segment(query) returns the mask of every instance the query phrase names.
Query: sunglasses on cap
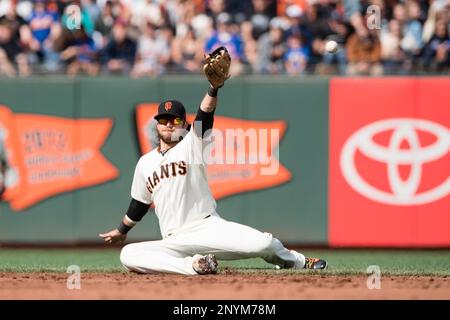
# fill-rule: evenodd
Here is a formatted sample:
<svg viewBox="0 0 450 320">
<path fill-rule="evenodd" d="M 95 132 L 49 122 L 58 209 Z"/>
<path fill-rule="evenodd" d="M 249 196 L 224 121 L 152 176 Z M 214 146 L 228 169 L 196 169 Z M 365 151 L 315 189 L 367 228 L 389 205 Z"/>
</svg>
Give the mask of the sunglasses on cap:
<svg viewBox="0 0 450 320">
<path fill-rule="evenodd" d="M 165 125 L 167 125 L 168 122 L 172 122 L 173 125 L 178 125 L 182 124 L 184 120 L 183 119 L 179 117 L 174 117 L 176 118 L 160 118 L 156 121 L 158 121 L 158 124 Z"/>
</svg>

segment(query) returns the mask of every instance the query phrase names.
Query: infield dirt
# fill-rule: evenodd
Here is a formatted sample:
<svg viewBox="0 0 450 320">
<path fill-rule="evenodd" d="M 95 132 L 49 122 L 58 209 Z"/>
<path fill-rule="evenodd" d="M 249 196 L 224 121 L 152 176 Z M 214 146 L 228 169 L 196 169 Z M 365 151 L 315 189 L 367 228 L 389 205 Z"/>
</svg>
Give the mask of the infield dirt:
<svg viewBox="0 0 450 320">
<path fill-rule="evenodd" d="M 202 300 L 221 299 L 225 300 L 236 299 L 281 299 L 285 300 L 312 299 L 450 299 L 450 277 L 422 276 L 385 276 L 381 278 L 381 289 L 368 290 L 367 285 L 367 276 L 317 275 L 290 275 L 246 274 L 230 272 L 224 274 L 192 277 L 176 275 L 144 275 L 124 273 L 81 273 L 81 288 L 77 290 L 67 290 L 67 280 L 70 274 L 58 273 L 21 273 L 5 272 L 0 274 L 0 299 L 127 299 Z"/>
</svg>

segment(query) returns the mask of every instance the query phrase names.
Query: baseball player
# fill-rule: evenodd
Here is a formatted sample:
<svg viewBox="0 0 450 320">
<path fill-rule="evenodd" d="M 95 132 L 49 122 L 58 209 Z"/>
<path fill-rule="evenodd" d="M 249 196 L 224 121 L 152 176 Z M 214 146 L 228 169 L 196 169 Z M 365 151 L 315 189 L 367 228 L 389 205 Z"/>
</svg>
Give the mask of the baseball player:
<svg viewBox="0 0 450 320">
<path fill-rule="evenodd" d="M 128 270 L 143 273 L 168 273 L 192 275 L 217 273 L 218 267 L 217 259 L 229 260 L 259 257 L 282 268 L 309 269 L 326 269 L 327 261 L 316 258 L 306 258 L 300 253 L 285 248 L 280 241 L 271 235 L 241 224 L 227 221 L 220 217 L 216 210 L 216 203 L 209 188 L 206 171 L 206 164 L 202 158 L 203 136 L 213 125 L 213 118 L 217 103 L 217 93 L 229 76 L 230 57 L 226 49 L 221 47 L 205 57 L 204 71 L 210 83 L 210 88 L 202 100 L 193 124 L 189 125 L 186 120 L 186 112 L 182 103 L 175 100 L 168 100 L 161 103 L 155 117 L 160 142 L 157 148 L 142 156 L 136 165 L 131 190 L 131 202 L 125 216 L 117 229 L 99 235 L 108 243 L 124 242 L 127 232 L 140 221 L 147 212 L 151 204 L 154 204 L 162 235 L 162 240 L 129 244 L 123 247 L 120 256 L 121 262 Z"/>
</svg>

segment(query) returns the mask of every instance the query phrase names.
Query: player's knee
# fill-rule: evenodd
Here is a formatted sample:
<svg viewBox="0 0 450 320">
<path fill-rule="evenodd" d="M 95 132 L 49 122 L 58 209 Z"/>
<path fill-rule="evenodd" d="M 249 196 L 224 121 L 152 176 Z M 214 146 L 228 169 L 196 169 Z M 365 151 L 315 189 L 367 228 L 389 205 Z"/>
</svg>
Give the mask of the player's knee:
<svg viewBox="0 0 450 320">
<path fill-rule="evenodd" d="M 251 246 L 250 251 L 255 254 L 259 255 L 266 252 L 270 251 L 272 244 L 273 239 L 272 235 L 268 233 L 264 233 L 262 237 L 259 238 L 257 242 L 256 242 Z"/>
<path fill-rule="evenodd" d="M 120 260 L 123 266 L 124 265 L 125 267 L 129 267 L 131 264 L 132 259 L 136 251 L 133 244 L 128 244 L 122 248 L 120 255 Z"/>
<path fill-rule="evenodd" d="M 274 238 L 273 240 L 272 234 L 268 233 L 265 233 L 265 235 L 264 240 L 263 240 L 261 245 L 262 245 L 261 251 L 263 252 L 267 252 L 270 251 L 273 243 Z"/>
</svg>

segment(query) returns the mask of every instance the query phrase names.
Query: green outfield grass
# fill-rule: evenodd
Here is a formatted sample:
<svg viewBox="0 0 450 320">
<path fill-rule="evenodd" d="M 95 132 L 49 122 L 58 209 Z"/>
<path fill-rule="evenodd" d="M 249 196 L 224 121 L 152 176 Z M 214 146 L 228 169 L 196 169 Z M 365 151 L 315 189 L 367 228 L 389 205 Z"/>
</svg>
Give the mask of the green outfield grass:
<svg viewBox="0 0 450 320">
<path fill-rule="evenodd" d="M 330 267 L 324 274 L 335 274 L 342 275 L 365 274 L 369 265 L 378 265 L 384 275 L 429 275 L 450 276 L 450 250 L 331 250 L 298 250 L 309 256 L 319 256 L 328 260 Z M 119 249 L 0 249 L 0 272 L 66 272 L 68 265 L 78 265 L 83 272 L 123 272 L 119 259 Z M 246 273 L 271 273 L 278 274 L 301 273 L 308 273 L 312 271 L 296 270 L 274 270 L 272 266 L 259 259 L 250 259 L 234 261 L 220 261 L 222 272 L 235 271 Z"/>
</svg>

